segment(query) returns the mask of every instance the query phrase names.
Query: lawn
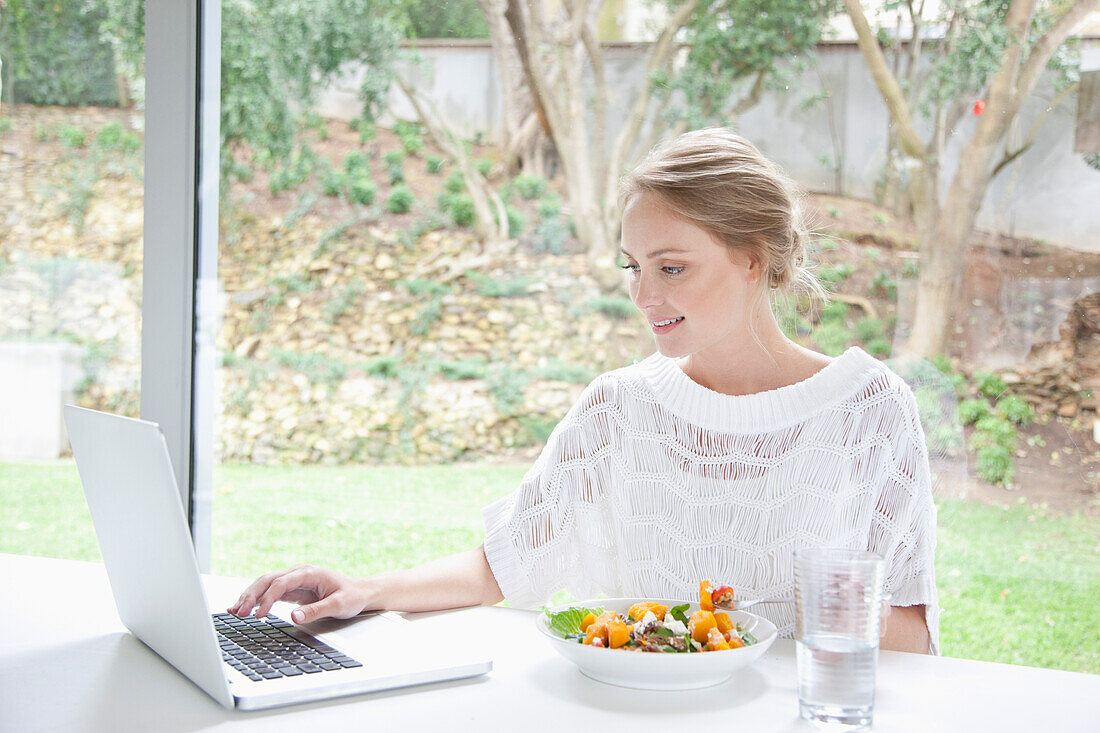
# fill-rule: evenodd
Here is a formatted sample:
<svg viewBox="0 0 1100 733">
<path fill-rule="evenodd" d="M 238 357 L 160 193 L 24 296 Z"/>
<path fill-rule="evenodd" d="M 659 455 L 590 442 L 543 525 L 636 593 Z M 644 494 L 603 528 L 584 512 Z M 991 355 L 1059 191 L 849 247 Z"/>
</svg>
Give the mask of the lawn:
<svg viewBox="0 0 1100 733">
<path fill-rule="evenodd" d="M 482 538 L 480 508 L 514 488 L 526 465 L 498 465 L 423 467 L 268 467 L 234 465 L 219 467 L 215 473 L 213 572 L 247 577 L 290 564 L 309 561 L 359 575 L 407 566 L 478 545 Z M 1085 515 L 1060 516 L 1023 504 L 1000 507 L 940 499 L 937 577 L 943 610 L 941 632 L 944 655 L 1100 673 L 1100 617 L 1095 610 L 1100 595 L 1100 524 Z M 59 462 L 44 464 L 0 464 L 0 552 L 86 560 L 100 559 L 74 465 Z"/>
</svg>

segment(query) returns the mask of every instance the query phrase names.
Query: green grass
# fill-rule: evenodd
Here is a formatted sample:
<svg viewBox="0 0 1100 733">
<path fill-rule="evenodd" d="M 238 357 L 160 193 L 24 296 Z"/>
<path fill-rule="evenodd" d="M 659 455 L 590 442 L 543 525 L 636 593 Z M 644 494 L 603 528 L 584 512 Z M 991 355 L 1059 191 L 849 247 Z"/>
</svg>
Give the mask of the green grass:
<svg viewBox="0 0 1100 733">
<path fill-rule="evenodd" d="M 272 467 L 233 465 L 219 467 L 215 472 L 213 571 L 218 574 L 249 577 L 302 561 L 335 568 L 353 574 L 369 574 L 413 565 L 476 546 L 482 541 L 481 508 L 514 489 L 528 466 L 508 465 L 417 467 Z M 939 500 L 937 579 L 941 597 L 941 650 L 950 656 L 1100 673 L 1100 616 L 1094 610 L 1100 593 L 1100 525 L 1085 515 L 1056 516 L 1033 506 L 992 507 L 955 500 Z M 98 561 L 99 553 L 75 469 L 70 462 L 34 464 L 0 463 L 0 552 Z"/>
</svg>

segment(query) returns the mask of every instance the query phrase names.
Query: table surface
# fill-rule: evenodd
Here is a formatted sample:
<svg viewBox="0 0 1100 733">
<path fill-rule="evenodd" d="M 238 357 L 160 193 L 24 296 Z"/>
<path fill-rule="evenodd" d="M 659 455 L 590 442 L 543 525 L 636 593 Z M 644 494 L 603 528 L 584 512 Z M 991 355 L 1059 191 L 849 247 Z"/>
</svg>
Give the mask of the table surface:
<svg viewBox="0 0 1100 733">
<path fill-rule="evenodd" d="M 719 686 L 694 691 L 650 692 L 620 688 L 590 680 L 555 652 L 534 626 L 535 612 L 492 607 L 405 616 L 429 634 L 480 634 L 495 664 L 490 674 L 468 680 L 445 682 L 257 712 L 225 710 L 126 631 L 118 618 L 102 564 L 0 554 L 0 574 L 5 588 L 0 599 L 0 731 L 160 731 L 239 730 L 285 731 L 358 729 L 395 730 L 597 730 L 662 731 L 679 730 L 810 731 L 814 728 L 797 718 L 795 648 L 791 640 L 778 639 L 759 662 Z M 884 652 L 880 654 L 874 731 L 1100 731 L 1100 676 L 942 657 Z M 216 609 L 235 599 L 242 587 L 239 579 L 206 577 L 207 595 Z"/>
</svg>

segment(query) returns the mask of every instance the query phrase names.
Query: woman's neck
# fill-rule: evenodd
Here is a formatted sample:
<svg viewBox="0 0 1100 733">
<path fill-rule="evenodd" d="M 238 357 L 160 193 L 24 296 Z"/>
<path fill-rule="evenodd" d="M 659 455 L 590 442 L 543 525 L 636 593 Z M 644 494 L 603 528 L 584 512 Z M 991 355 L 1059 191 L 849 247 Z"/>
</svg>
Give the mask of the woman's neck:
<svg viewBox="0 0 1100 733">
<path fill-rule="evenodd" d="M 730 395 L 747 395 L 776 389 L 803 381 L 819 371 L 832 360 L 828 357 L 802 347 L 787 337 L 779 327 L 769 308 L 755 320 L 755 337 L 751 330 L 722 346 L 691 354 L 680 364 L 687 376 L 700 385 L 719 393 Z"/>
</svg>

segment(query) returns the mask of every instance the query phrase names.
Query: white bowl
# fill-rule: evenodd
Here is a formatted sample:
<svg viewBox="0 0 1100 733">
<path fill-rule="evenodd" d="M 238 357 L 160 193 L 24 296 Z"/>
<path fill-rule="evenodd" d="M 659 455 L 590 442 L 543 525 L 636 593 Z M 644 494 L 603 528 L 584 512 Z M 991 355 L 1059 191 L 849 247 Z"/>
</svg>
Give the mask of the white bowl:
<svg viewBox="0 0 1100 733">
<path fill-rule="evenodd" d="M 739 648 L 698 653 L 646 653 L 590 646 L 562 638 L 550 628 L 546 614 L 539 614 L 536 625 L 560 654 L 577 665 L 583 674 L 598 681 L 624 687 L 652 690 L 680 690 L 701 688 L 719 684 L 729 679 L 737 670 L 754 662 L 770 647 L 777 635 L 776 626 L 766 619 L 744 611 L 727 611 L 731 619 L 753 634 L 758 643 Z M 555 612 L 571 607 L 601 608 L 624 614 L 636 602 L 655 601 L 671 608 L 685 602 L 674 600 L 646 598 L 618 598 L 580 601 L 550 609 Z M 700 607 L 694 602 L 686 613 L 688 617 Z"/>
</svg>

